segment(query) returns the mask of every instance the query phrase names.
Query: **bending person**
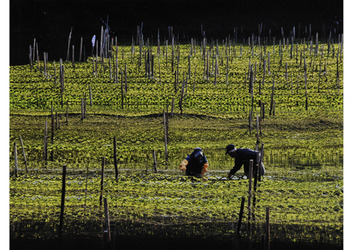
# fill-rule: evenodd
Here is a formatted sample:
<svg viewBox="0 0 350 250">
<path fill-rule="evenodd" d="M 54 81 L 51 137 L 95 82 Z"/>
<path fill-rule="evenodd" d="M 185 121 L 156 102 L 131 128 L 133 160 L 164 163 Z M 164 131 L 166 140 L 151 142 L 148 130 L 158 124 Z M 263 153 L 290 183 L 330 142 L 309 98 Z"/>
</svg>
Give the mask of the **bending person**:
<svg viewBox="0 0 350 250">
<path fill-rule="evenodd" d="M 244 175 L 249 176 L 249 164 L 250 160 L 253 160 L 253 167 L 254 171 L 253 174 L 255 174 L 256 168 L 257 170 L 260 164 L 260 168 L 259 170 L 261 175 L 264 175 L 265 171 L 265 169 L 263 163 L 264 162 L 260 162 L 260 152 L 252 150 L 253 149 L 243 148 L 238 149 L 232 144 L 230 144 L 226 146 L 226 151 L 225 155 L 227 154 L 234 158 L 235 158 L 235 164 L 233 168 L 230 171 L 227 178 L 231 178 L 244 164 Z"/>
</svg>

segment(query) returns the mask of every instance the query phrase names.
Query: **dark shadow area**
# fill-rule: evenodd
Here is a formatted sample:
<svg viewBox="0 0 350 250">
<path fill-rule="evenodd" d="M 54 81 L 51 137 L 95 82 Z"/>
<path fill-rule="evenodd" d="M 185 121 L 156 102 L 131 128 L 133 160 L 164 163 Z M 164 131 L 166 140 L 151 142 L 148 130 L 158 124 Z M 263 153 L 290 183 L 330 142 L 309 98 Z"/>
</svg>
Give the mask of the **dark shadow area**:
<svg viewBox="0 0 350 250">
<path fill-rule="evenodd" d="M 102 0 L 10 0 L 10 65 L 28 64 L 29 45 L 33 44 L 34 37 L 38 41 L 40 53 L 48 52 L 49 60 L 66 59 L 67 41 L 71 28 L 73 28 L 71 44 L 78 48 L 83 36 L 87 57 L 91 51 L 91 39 L 94 34 L 99 39 L 101 27 L 108 17 L 111 32 L 110 34 L 118 37 L 118 43 L 131 45 L 132 37 L 136 37 L 136 27 L 143 22 L 143 35 L 155 43 L 159 29 L 161 41 L 168 38 L 168 27 L 173 26 L 174 34 L 178 35 L 179 41 L 184 42 L 189 42 L 190 38 L 201 38 L 201 24 L 208 39 L 223 39 L 233 32 L 234 27 L 238 31 L 241 38 L 249 36 L 253 33 L 258 34 L 258 24 L 263 24 L 263 32 L 267 35 L 271 30 L 271 35 L 277 37 L 281 36 L 281 26 L 286 34 L 295 26 L 297 33 L 305 32 L 305 27 L 311 25 L 313 34 L 319 32 L 320 39 L 328 36 L 330 31 L 342 34 L 343 2 L 340 0 L 331 1 L 319 0 L 274 1 L 270 0 L 264 1 L 241 0 L 231 1 L 219 0 L 215 1 L 185 0 L 118 0 L 114 1 Z"/>
<path fill-rule="evenodd" d="M 158 239 L 146 238 L 131 238 L 123 237 L 111 242 L 109 247 L 103 244 L 103 239 L 85 239 L 70 241 L 48 240 L 20 240 L 12 241 L 10 249 L 15 250 L 23 249 L 30 250 L 41 250 L 45 249 L 58 250 L 66 249 L 65 250 L 81 249 L 88 250 L 110 249 L 127 250 L 160 250 L 167 249 L 171 250 L 180 249 L 184 250 L 203 249 L 222 249 L 226 250 L 230 249 L 241 250 L 251 249 L 260 250 L 266 249 L 266 245 L 254 243 L 250 245 L 248 241 L 242 241 L 235 238 L 222 240 L 199 238 Z M 292 250 L 296 249 L 301 250 L 329 250 L 327 249 L 340 250 L 344 247 L 325 244 L 307 244 L 284 242 L 271 242 L 271 250 L 278 250 L 282 249 L 287 250 Z"/>
</svg>

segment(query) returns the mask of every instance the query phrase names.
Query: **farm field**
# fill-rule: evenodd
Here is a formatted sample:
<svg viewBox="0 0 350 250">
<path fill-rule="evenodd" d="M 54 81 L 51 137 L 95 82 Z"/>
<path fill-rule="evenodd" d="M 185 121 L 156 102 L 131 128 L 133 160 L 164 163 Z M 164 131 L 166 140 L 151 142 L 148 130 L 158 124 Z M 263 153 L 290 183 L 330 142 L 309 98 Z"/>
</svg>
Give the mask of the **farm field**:
<svg viewBox="0 0 350 250">
<path fill-rule="evenodd" d="M 264 41 L 253 36 L 240 44 L 229 39 L 221 41 L 192 40 L 190 44 L 179 44 L 174 40 L 153 46 L 146 42 L 129 46 L 110 46 L 84 61 L 64 60 L 57 62 L 35 58 L 29 65 L 10 66 L 10 227 L 11 241 L 16 245 L 28 241 L 36 242 L 61 240 L 60 245 L 75 240 L 96 239 L 97 247 L 118 248 L 118 243 L 137 238 L 156 240 L 201 239 L 211 242 L 218 240 L 235 244 L 238 249 L 246 249 L 247 244 L 261 247 L 267 245 L 266 224 L 266 211 L 269 210 L 271 248 L 280 244 L 297 246 L 343 248 L 343 44 L 340 36 L 321 43 L 315 38 L 299 40 L 289 39 Z M 248 192 L 249 181 L 242 177 L 242 170 L 230 181 L 226 177 L 235 160 L 225 155 L 225 146 L 231 143 L 243 147 L 263 149 L 263 160 L 267 172 L 250 196 Z M 209 162 L 209 169 L 205 180 L 185 176 L 178 168 L 182 160 L 197 146 L 202 147 Z M 245 203 L 240 236 L 236 237 L 242 196 L 252 204 Z M 106 244 L 106 205 L 108 209 L 111 240 Z M 63 165 L 66 171 L 63 221 L 62 216 Z"/>
</svg>

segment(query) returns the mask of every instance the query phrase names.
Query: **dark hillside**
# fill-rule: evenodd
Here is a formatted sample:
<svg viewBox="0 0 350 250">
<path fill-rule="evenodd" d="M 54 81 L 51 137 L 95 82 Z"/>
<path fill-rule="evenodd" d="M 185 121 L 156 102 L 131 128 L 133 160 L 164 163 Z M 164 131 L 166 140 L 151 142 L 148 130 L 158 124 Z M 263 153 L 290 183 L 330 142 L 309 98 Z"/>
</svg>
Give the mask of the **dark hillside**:
<svg viewBox="0 0 350 250">
<path fill-rule="evenodd" d="M 179 39 L 186 41 L 192 37 L 200 37 L 202 24 L 208 38 L 223 38 L 233 33 L 233 28 L 238 26 L 241 36 L 247 36 L 258 32 L 258 24 L 262 23 L 266 33 L 270 28 L 273 36 L 280 36 L 282 26 L 286 32 L 296 25 L 297 32 L 303 32 L 306 25 L 312 24 L 312 33 L 320 32 L 320 37 L 328 36 L 329 30 L 337 27 L 337 32 L 342 30 L 343 4 L 342 0 L 329 1 L 319 0 L 306 1 L 302 0 L 290 1 L 263 1 L 241 0 L 229 1 L 219 0 L 215 1 L 183 0 L 117 0 L 113 1 L 103 0 L 15 0 L 10 0 L 10 65 L 23 64 L 28 63 L 28 55 L 29 47 L 35 37 L 39 43 L 39 52 L 49 52 L 49 60 L 55 60 L 65 57 L 68 37 L 71 27 L 73 27 L 72 44 L 78 47 L 81 35 L 84 39 L 85 46 L 89 48 L 91 37 L 95 34 L 99 37 L 102 20 L 106 21 L 108 15 L 112 34 L 118 37 L 119 43 L 131 44 L 131 37 L 136 35 L 136 26 L 143 22 L 143 32 L 146 37 L 155 39 L 159 28 L 162 39 L 168 35 L 168 26 L 174 26 L 174 34 L 179 34 Z"/>
</svg>

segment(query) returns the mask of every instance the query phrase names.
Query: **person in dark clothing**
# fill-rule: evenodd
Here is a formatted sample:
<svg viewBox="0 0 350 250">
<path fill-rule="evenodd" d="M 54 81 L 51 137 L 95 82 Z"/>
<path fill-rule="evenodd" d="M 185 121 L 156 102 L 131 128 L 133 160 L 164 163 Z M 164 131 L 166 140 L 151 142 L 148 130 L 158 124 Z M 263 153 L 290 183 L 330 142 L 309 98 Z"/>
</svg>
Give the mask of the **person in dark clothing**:
<svg viewBox="0 0 350 250">
<path fill-rule="evenodd" d="M 247 148 L 242 148 L 238 149 L 232 144 L 230 144 L 226 146 L 226 151 L 225 155 L 227 154 L 234 158 L 235 158 L 235 164 L 233 168 L 230 171 L 227 178 L 231 178 L 244 164 L 244 175 L 249 176 L 249 164 L 250 160 L 253 160 L 253 164 L 254 174 L 260 163 L 260 174 L 264 176 L 265 170 L 263 163 L 264 162 L 260 162 L 260 153 L 257 151 L 252 150 Z"/>
<path fill-rule="evenodd" d="M 183 160 L 179 168 L 189 176 L 202 177 L 204 177 L 205 173 L 206 171 L 207 173 L 208 165 L 209 165 L 207 160 L 201 148 L 198 147 L 194 149 L 194 151 Z"/>
</svg>

